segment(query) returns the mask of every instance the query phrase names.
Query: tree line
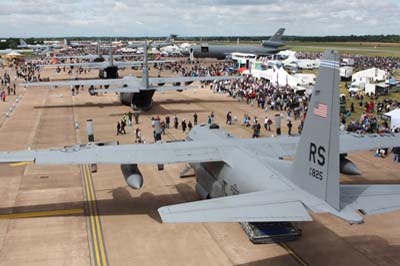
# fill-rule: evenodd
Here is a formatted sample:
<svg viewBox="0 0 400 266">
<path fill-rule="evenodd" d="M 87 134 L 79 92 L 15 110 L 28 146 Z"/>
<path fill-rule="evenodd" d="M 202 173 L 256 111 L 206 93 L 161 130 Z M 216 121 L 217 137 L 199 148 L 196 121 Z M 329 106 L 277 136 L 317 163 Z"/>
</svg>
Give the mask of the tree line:
<svg viewBox="0 0 400 266">
<path fill-rule="evenodd" d="M 357 35 L 335 36 L 285 36 L 282 37 L 284 41 L 313 42 L 365 42 L 400 43 L 400 35 Z M 182 41 L 193 41 L 198 42 L 202 41 L 206 42 L 210 41 L 229 42 L 235 42 L 238 38 L 242 41 L 260 41 L 268 39 L 271 36 L 208 36 L 202 37 L 198 36 L 188 37 L 178 36 L 177 40 Z M 5 49 L 9 48 L 16 49 L 19 44 L 19 38 L 1 38 L 0 45 L 0 49 Z M 65 38 L 61 37 L 62 38 L 28 38 L 24 40 L 29 44 L 41 44 L 45 41 L 57 40 L 61 41 Z M 68 37 L 66 39 L 78 41 L 87 41 L 91 40 L 106 41 L 110 41 L 110 37 Z M 144 36 L 142 37 L 113 37 L 112 40 L 120 40 L 124 41 L 133 40 L 156 39 L 162 40 L 167 37 L 158 37 L 156 38 L 148 36 Z"/>
</svg>

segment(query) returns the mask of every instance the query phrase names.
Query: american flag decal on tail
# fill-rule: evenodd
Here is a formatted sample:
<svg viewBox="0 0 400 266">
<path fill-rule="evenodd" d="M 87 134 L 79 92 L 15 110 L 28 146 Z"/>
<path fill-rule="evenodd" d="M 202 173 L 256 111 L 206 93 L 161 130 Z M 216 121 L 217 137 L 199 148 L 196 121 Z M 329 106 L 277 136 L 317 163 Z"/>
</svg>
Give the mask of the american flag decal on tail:
<svg viewBox="0 0 400 266">
<path fill-rule="evenodd" d="M 327 117 L 328 111 L 328 107 L 327 105 L 322 103 L 318 103 L 314 108 L 313 113 L 318 116 L 325 118 Z"/>
</svg>

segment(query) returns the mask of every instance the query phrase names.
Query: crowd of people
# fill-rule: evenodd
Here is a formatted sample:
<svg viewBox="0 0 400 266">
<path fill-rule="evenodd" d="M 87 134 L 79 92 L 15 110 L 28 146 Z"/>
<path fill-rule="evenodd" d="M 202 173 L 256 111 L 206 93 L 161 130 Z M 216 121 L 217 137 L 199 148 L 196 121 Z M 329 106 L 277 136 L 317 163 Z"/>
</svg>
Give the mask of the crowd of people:
<svg viewBox="0 0 400 266">
<path fill-rule="evenodd" d="M 353 68 L 354 66 L 355 71 L 366 70 L 364 69 L 374 68 L 374 67 L 385 71 L 391 74 L 396 70 L 400 68 L 400 57 L 390 56 L 368 56 L 352 54 L 341 54 L 341 58 L 346 58 L 353 59 L 354 63 Z M 299 59 L 320 59 L 322 55 L 321 53 L 311 52 L 296 52 L 296 57 Z"/>
</svg>

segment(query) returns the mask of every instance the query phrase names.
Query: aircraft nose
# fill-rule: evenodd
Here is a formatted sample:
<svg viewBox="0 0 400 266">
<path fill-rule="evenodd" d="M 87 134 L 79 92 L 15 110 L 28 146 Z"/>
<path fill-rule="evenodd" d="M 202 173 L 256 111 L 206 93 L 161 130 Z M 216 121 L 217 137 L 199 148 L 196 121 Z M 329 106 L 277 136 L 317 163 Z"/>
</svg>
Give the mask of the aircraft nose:
<svg viewBox="0 0 400 266">
<path fill-rule="evenodd" d="M 181 51 L 182 55 L 187 56 L 189 56 L 189 51 L 186 49 L 185 49 Z"/>
</svg>

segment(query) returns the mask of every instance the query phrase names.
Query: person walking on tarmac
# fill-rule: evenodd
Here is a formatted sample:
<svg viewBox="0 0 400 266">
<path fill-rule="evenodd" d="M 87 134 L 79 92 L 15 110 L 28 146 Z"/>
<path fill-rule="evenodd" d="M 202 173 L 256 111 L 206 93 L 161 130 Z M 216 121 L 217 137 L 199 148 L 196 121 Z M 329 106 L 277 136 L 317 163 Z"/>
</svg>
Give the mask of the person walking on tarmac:
<svg viewBox="0 0 400 266">
<path fill-rule="evenodd" d="M 167 116 L 165 118 L 165 128 L 169 129 L 170 128 L 169 124 L 170 126 L 170 118 L 171 117 Z"/>
<path fill-rule="evenodd" d="M 190 120 L 188 123 L 188 127 L 189 131 L 191 131 L 193 127 L 192 123 Z"/>
<path fill-rule="evenodd" d="M 289 119 L 287 124 L 288 130 L 288 135 L 291 136 L 292 124 L 290 119 Z"/>
<path fill-rule="evenodd" d="M 136 133 L 135 131 L 136 139 L 136 143 L 141 143 L 142 142 L 141 137 L 141 130 L 138 128 L 136 128 Z"/>
<path fill-rule="evenodd" d="M 117 127 L 117 137 L 120 133 L 121 135 L 121 125 L 119 121 L 118 120 Z"/>
<path fill-rule="evenodd" d="M 135 111 L 133 115 L 135 120 L 135 124 L 139 124 L 139 115 L 140 115 L 138 111 Z"/>
<path fill-rule="evenodd" d="M 178 125 L 179 125 L 178 119 L 176 115 L 174 115 L 174 128 L 177 129 L 178 129 Z"/>
<path fill-rule="evenodd" d="M 198 116 L 196 112 L 195 112 L 193 116 L 194 120 L 194 125 L 197 125 L 198 121 Z"/>
<path fill-rule="evenodd" d="M 185 119 L 183 119 L 181 123 L 183 133 L 184 131 L 185 133 L 187 125 Z"/>
<path fill-rule="evenodd" d="M 253 133 L 252 138 L 259 138 L 260 136 L 261 126 L 258 122 L 257 124 L 254 124 L 253 127 Z"/>
<path fill-rule="evenodd" d="M 124 120 L 121 121 L 121 126 L 120 133 L 122 134 L 126 134 L 126 132 L 125 128 L 126 124 Z"/>
</svg>

